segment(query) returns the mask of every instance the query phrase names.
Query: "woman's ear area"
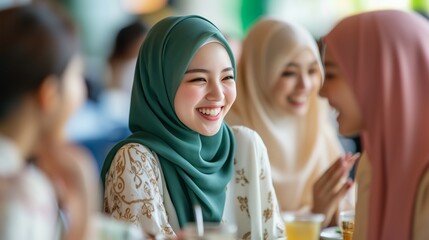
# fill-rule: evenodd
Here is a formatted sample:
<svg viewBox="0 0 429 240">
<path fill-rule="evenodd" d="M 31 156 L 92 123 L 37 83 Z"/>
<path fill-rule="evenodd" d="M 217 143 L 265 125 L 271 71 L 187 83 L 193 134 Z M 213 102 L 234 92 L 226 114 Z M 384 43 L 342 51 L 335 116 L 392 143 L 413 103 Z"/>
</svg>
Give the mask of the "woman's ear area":
<svg viewBox="0 0 429 240">
<path fill-rule="evenodd" d="M 55 111 L 59 108 L 61 100 L 61 85 L 60 81 L 57 76 L 52 75 L 50 75 L 46 77 L 45 78 L 37 89 L 35 97 L 36 97 L 36 101 L 40 109 L 43 113 L 51 113 Z"/>
</svg>

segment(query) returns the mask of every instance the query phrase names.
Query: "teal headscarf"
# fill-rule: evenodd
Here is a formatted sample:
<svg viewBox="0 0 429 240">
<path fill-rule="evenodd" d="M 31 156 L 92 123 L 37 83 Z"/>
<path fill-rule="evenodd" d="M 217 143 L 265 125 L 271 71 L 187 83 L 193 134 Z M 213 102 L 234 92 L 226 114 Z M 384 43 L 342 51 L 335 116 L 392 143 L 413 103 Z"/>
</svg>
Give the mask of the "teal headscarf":
<svg viewBox="0 0 429 240">
<path fill-rule="evenodd" d="M 137 62 L 131 100 L 129 127 L 133 134 L 123 141 L 117 144 L 109 153 L 103 166 L 101 176 L 103 185 L 106 174 L 116 153 L 120 147 L 127 143 L 141 143 L 157 153 L 159 159 L 170 196 L 175 208 L 179 222 L 181 227 L 194 220 L 193 205 L 199 204 L 203 211 L 204 220 L 208 222 L 219 222 L 223 214 L 226 196 L 225 187 L 232 178 L 235 147 L 235 142 L 233 134 L 228 126 L 224 122 L 215 136 L 203 136 L 184 125 L 178 118 L 174 109 L 174 99 L 179 85 L 189 65 L 199 48 L 210 39 L 216 39 L 224 46 L 230 57 L 235 75 L 235 64 L 232 52 L 226 40 L 218 29 L 209 21 L 199 16 L 166 17 L 151 28 L 141 48 Z"/>
</svg>

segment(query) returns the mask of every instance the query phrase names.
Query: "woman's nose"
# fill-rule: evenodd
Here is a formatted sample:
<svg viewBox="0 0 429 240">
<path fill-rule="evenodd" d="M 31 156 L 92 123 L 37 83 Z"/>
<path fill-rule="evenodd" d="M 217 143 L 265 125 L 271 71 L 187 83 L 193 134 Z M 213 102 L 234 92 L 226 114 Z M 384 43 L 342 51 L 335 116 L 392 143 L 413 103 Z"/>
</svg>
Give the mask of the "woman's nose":
<svg viewBox="0 0 429 240">
<path fill-rule="evenodd" d="M 208 91 L 207 96 L 206 95 L 207 100 L 214 101 L 218 101 L 223 100 L 224 96 L 223 88 L 221 83 L 219 82 L 213 82 L 207 86 L 209 87 Z"/>
<path fill-rule="evenodd" d="M 307 74 L 304 74 L 300 76 L 297 84 L 297 88 L 299 89 L 306 90 L 310 90 L 312 88 L 313 84 L 313 83 L 311 79 Z"/>
</svg>

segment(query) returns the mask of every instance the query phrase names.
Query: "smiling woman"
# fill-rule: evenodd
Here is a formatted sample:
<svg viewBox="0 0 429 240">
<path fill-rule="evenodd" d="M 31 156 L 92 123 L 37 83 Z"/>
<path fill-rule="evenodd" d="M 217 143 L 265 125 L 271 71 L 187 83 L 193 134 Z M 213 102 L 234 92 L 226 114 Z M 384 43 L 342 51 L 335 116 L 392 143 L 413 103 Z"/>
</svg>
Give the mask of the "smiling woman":
<svg viewBox="0 0 429 240">
<path fill-rule="evenodd" d="M 325 82 L 320 91 L 320 95 L 327 98 L 331 106 L 335 108 L 338 112 L 337 120 L 339 124 L 339 130 L 342 135 L 347 136 L 353 136 L 359 133 L 362 127 L 362 116 L 356 100 L 353 96 L 352 90 L 347 83 L 340 68 L 333 58 L 330 48 L 326 48 L 324 57 L 325 73 Z"/>
<path fill-rule="evenodd" d="M 381 10 L 354 15 L 341 20 L 324 38 L 327 49 L 326 56 L 328 77 L 321 91 L 321 95 L 326 96 L 331 104 L 340 112 L 338 120 L 341 131 L 345 134 L 360 132 L 367 159 L 359 165 L 357 172 L 358 192 L 356 223 L 354 239 L 382 240 L 387 239 L 427 239 L 429 235 L 427 224 L 429 220 L 428 196 L 429 176 L 428 172 L 429 162 L 429 151 L 427 147 L 429 140 L 429 99 L 426 95 L 429 91 L 429 45 L 427 39 L 429 28 L 427 20 L 414 13 L 395 10 Z"/>
<path fill-rule="evenodd" d="M 224 117 L 229 110 L 236 97 L 236 93 L 234 77 L 234 73 L 230 59 L 226 50 L 219 42 L 211 42 L 202 46 L 196 54 L 191 62 L 177 91 L 175 99 L 175 110 L 179 119 L 186 125 L 193 130 L 205 136 L 212 136 L 218 132 L 223 122 Z"/>
<path fill-rule="evenodd" d="M 340 207 L 340 202 L 344 203 L 343 208 L 350 208 L 354 205 L 353 191 L 349 191 L 349 195 L 345 198 L 347 190 L 351 187 L 351 183 L 346 181 L 346 173 L 354 162 L 353 158 L 339 158 L 342 151 L 335 131 L 328 118 L 328 103 L 317 95 L 323 79 L 323 70 L 316 42 L 307 30 L 297 25 L 270 18 L 263 18 L 258 21 L 249 32 L 243 43 L 243 53 L 238 67 L 237 86 L 237 100 L 227 117 L 228 123 L 232 125 L 243 125 L 255 130 L 259 133 L 267 146 L 271 165 L 273 181 L 282 211 L 298 211 L 323 213 L 327 216 L 324 225 L 335 224 L 335 213 Z"/>
<path fill-rule="evenodd" d="M 235 99 L 235 64 L 232 52 L 226 40 L 217 28 L 209 21 L 199 16 L 168 17 L 155 25 L 148 34 L 139 54 L 132 94 L 130 116 L 130 128 L 133 134 L 113 148 L 105 161 L 101 177 L 105 186 L 104 199 L 104 208 L 107 213 L 119 219 L 134 223 L 144 229 L 146 233 L 152 236 L 161 235 L 168 238 L 176 238 L 188 223 L 196 221 L 193 213 L 195 204 L 201 206 L 204 221 L 237 226 L 237 239 L 284 239 L 283 224 L 279 212 L 276 195 L 273 188 L 266 149 L 258 135 L 249 129 L 242 127 L 229 128 L 224 122 L 224 118 Z"/>
</svg>

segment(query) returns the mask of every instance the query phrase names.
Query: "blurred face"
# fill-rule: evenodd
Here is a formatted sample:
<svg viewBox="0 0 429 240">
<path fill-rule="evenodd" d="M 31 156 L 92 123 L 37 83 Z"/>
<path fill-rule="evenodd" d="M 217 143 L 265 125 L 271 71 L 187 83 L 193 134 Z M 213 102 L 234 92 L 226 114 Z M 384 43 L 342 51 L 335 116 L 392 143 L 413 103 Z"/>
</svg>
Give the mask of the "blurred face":
<svg viewBox="0 0 429 240">
<path fill-rule="evenodd" d="M 178 117 L 187 127 L 205 136 L 212 136 L 218 132 L 225 116 L 229 110 L 236 97 L 236 89 L 231 61 L 227 52 L 223 46 L 215 41 L 204 45 L 198 50 L 188 68 L 176 93 L 174 104 L 175 110 Z"/>
<path fill-rule="evenodd" d="M 339 130 L 342 135 L 347 136 L 353 136 L 359 133 L 362 128 L 362 119 L 361 112 L 354 94 L 352 91 L 336 61 L 327 47 L 326 49 L 324 62 L 325 64 L 325 81 L 320 91 L 320 95 L 327 98 L 331 106 L 335 108 L 338 112 L 337 120 L 339 124 Z"/>
<path fill-rule="evenodd" d="M 62 77 L 61 94 L 61 105 L 57 116 L 56 125 L 55 131 L 61 135 L 64 130 L 65 126 L 67 122 L 72 115 L 81 105 L 85 101 L 86 97 L 86 88 L 83 76 L 83 61 L 81 57 L 75 55 L 72 59 L 66 69 Z"/>
<path fill-rule="evenodd" d="M 306 114 L 308 112 L 310 95 L 320 86 L 321 79 L 321 75 L 319 67 L 315 57 L 310 50 L 305 50 L 299 52 L 292 60 L 289 64 L 285 66 L 272 92 L 273 94 L 273 103 L 276 108 L 287 113 L 300 116 Z"/>
</svg>

